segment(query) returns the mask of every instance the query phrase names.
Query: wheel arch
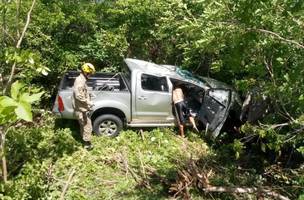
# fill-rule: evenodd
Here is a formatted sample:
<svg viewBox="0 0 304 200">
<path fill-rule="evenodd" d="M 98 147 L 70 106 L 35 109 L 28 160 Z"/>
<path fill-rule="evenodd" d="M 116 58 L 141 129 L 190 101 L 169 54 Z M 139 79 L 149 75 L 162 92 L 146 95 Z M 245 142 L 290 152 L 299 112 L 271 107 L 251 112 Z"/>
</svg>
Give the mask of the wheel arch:
<svg viewBox="0 0 304 200">
<path fill-rule="evenodd" d="M 104 108 L 100 108 L 94 111 L 91 117 L 92 122 L 93 121 L 98 117 L 105 114 L 111 114 L 115 115 L 120 118 L 123 122 L 124 124 L 126 117 L 126 116 L 123 111 L 120 110 L 120 109 L 109 107 L 102 107 Z"/>
</svg>

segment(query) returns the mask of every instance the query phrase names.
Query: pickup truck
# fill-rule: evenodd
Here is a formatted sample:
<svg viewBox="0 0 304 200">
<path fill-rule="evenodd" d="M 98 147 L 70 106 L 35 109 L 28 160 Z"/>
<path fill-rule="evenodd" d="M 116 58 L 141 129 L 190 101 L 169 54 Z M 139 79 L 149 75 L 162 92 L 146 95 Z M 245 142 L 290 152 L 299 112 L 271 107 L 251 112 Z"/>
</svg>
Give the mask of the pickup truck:
<svg viewBox="0 0 304 200">
<path fill-rule="evenodd" d="M 174 110 L 172 104 L 172 94 L 173 84 L 183 84 L 185 87 L 185 100 L 201 130 L 206 130 L 207 135 L 216 138 L 228 117 L 239 117 L 241 104 L 238 94 L 229 86 L 224 83 L 209 78 L 197 76 L 188 71 L 172 65 L 162 65 L 137 59 L 125 58 L 121 72 L 117 73 L 97 73 L 90 77 L 87 82 L 92 99 L 94 105 L 90 114 L 92 120 L 93 130 L 97 135 L 116 136 L 125 127 L 151 127 L 174 126 L 177 124 Z M 68 71 L 63 77 L 60 83 L 56 100 L 52 111 L 60 118 L 75 119 L 72 103 L 73 83 L 79 72 L 73 71 Z"/>
</svg>

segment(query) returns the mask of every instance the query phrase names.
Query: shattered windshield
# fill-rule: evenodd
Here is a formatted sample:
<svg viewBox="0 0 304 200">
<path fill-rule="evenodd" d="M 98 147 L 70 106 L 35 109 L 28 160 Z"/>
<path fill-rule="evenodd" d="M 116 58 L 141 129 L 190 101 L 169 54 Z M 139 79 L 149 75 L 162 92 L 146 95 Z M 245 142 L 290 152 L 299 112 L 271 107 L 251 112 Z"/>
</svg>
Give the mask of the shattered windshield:
<svg viewBox="0 0 304 200">
<path fill-rule="evenodd" d="M 176 73 L 182 77 L 187 81 L 191 83 L 193 83 L 200 86 L 204 88 L 207 88 L 208 86 L 208 84 L 203 81 L 203 80 L 199 78 L 199 76 L 194 75 L 194 74 L 187 70 L 184 70 L 178 67 L 176 69 Z"/>
</svg>

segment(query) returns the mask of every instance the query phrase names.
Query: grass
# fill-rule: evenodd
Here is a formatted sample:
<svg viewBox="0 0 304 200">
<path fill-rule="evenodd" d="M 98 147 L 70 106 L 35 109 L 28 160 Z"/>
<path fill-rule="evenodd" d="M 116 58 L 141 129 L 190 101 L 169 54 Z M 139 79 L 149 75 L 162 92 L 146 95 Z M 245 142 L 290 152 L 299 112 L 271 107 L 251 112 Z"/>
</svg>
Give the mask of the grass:
<svg viewBox="0 0 304 200">
<path fill-rule="evenodd" d="M 54 182 L 61 180 L 62 184 L 54 184 L 51 194 L 53 198 L 57 198 L 63 186 L 64 180 L 67 180 L 72 169 L 76 171 L 72 181 L 66 194 L 66 199 L 168 199 L 168 186 L 160 181 L 161 179 L 168 180 L 174 180 L 181 162 L 190 158 L 197 159 L 207 155 L 209 151 L 205 142 L 197 137 L 196 140 L 190 141 L 185 138 L 181 138 L 176 136 L 173 130 L 167 129 L 153 129 L 152 131 L 139 133 L 134 131 L 124 131 L 117 138 L 98 137 L 94 136 L 92 141 L 95 148 L 91 151 L 86 151 L 81 147 L 71 155 L 67 155 L 57 160 L 53 167 Z"/>
<path fill-rule="evenodd" d="M 117 137 L 113 138 L 93 136 L 92 142 L 94 146 L 93 151 L 87 151 L 82 147 L 78 124 L 74 121 L 61 121 L 54 123 L 53 116 L 44 116 L 42 122 L 36 122 L 36 126 L 23 126 L 12 130 L 7 136 L 7 149 L 8 167 L 10 175 L 8 185 L 0 184 L 0 199 L 8 200 L 15 199 L 60 199 L 70 175 L 73 175 L 64 195 L 64 199 L 145 199 L 173 199 L 173 193 L 170 193 L 170 187 L 179 181 L 186 182 L 180 179 L 180 171 L 189 169 L 189 161 L 194 161 L 200 170 L 205 172 L 212 171 L 212 175 L 209 179 L 211 185 L 218 186 L 228 186 L 255 187 L 264 186 L 273 188 L 281 193 L 296 199 L 300 195 L 304 193 L 300 191 L 303 184 L 303 168 L 290 170 L 281 168 L 277 165 L 266 165 L 258 170 L 252 165 L 254 157 L 249 154 L 243 155 L 237 160 L 231 144 L 225 144 L 223 137 L 221 143 L 206 143 L 201 135 L 195 134 L 188 130 L 186 139 L 176 135 L 177 130 L 166 128 L 158 128 L 147 131 L 135 130 L 125 130 Z M 194 184 L 188 190 L 191 199 L 234 199 L 237 197 L 230 194 L 205 193 Z M 238 199 L 254 199 L 255 195 L 237 195 Z M 177 198 L 184 198 L 182 191 Z"/>
</svg>

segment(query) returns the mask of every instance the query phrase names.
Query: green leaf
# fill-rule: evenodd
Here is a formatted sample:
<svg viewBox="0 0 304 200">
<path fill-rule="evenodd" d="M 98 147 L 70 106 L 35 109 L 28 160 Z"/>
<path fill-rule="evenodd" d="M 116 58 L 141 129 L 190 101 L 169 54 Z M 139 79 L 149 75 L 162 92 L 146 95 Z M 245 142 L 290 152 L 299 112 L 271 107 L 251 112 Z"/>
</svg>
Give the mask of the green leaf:
<svg viewBox="0 0 304 200">
<path fill-rule="evenodd" d="M 298 148 L 297 151 L 301 153 L 303 156 L 304 154 L 304 146 L 302 146 Z"/>
<path fill-rule="evenodd" d="M 31 56 L 28 60 L 29 63 L 33 65 L 35 63 L 33 58 Z"/>
<path fill-rule="evenodd" d="M 22 101 L 26 102 L 31 104 L 32 103 L 36 101 L 39 101 L 44 92 L 40 92 L 40 93 L 30 95 L 29 93 L 24 93 L 20 96 L 19 100 Z"/>
<path fill-rule="evenodd" d="M 29 103 L 25 102 L 19 102 L 18 106 L 15 110 L 15 112 L 18 118 L 21 119 L 25 120 L 26 121 L 32 121 L 31 105 Z"/>
<path fill-rule="evenodd" d="M 288 83 L 290 81 L 289 74 L 287 73 L 283 76 Z"/>
<path fill-rule="evenodd" d="M 239 159 L 240 155 L 240 152 L 235 152 L 235 158 L 238 159 Z"/>
<path fill-rule="evenodd" d="M 17 100 L 19 92 L 20 92 L 20 90 L 24 85 L 21 83 L 17 81 L 13 83 L 11 87 L 11 97 L 16 100 Z"/>
<path fill-rule="evenodd" d="M 0 123 L 1 125 L 16 121 L 16 116 L 14 112 L 14 107 L 0 107 Z"/>
<path fill-rule="evenodd" d="M 279 57 L 276 59 L 280 64 L 284 64 L 284 62 L 283 58 Z"/>
<path fill-rule="evenodd" d="M 258 133 L 261 138 L 264 138 L 266 136 L 267 132 L 264 130 L 258 130 Z"/>
<path fill-rule="evenodd" d="M 18 106 L 18 104 L 15 100 L 11 98 L 6 96 L 2 96 L 1 98 L 0 96 L 0 106 L 3 107 L 14 107 Z"/>
</svg>

